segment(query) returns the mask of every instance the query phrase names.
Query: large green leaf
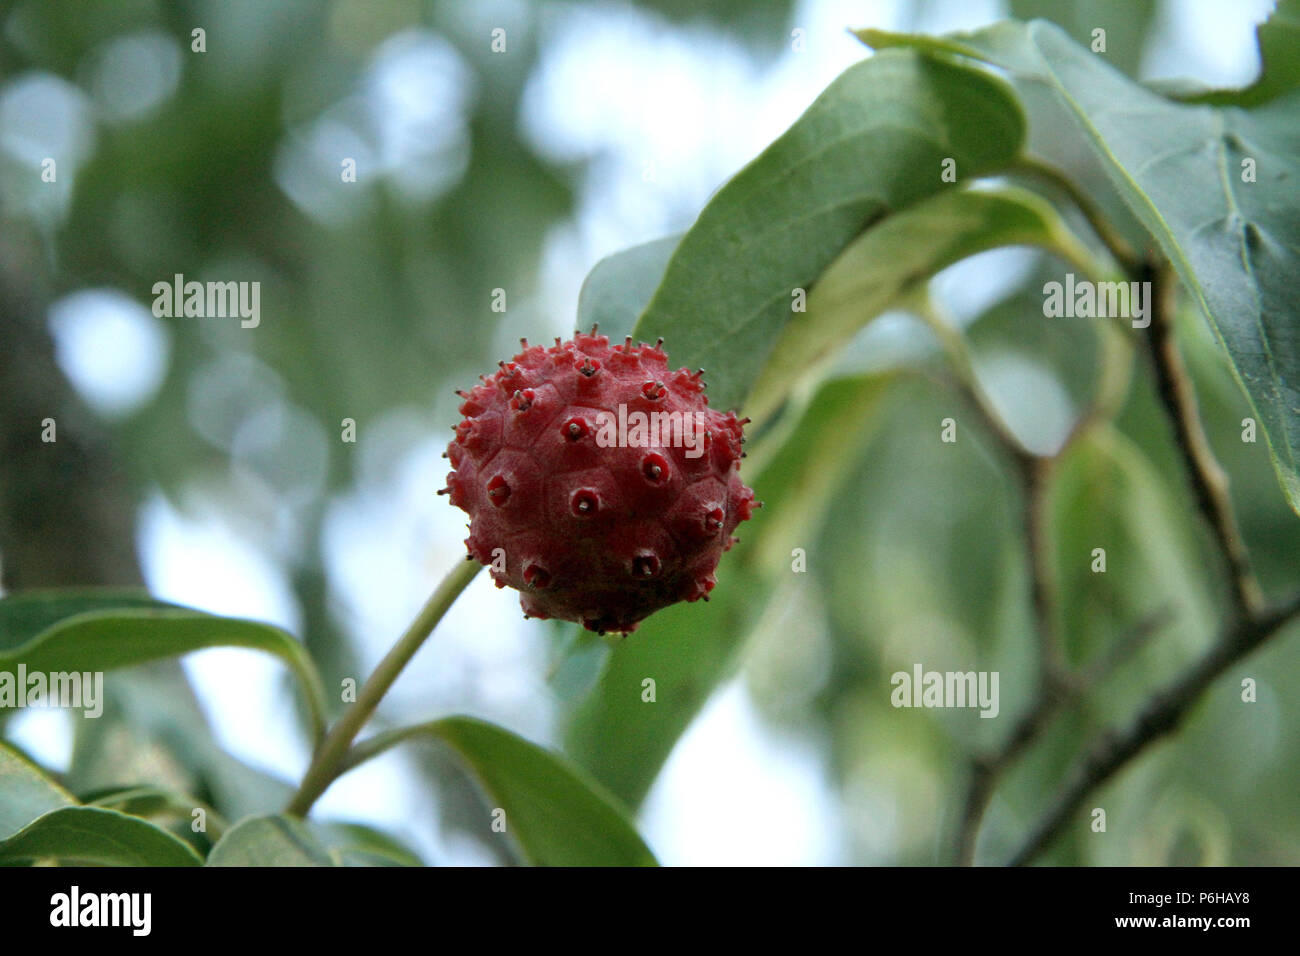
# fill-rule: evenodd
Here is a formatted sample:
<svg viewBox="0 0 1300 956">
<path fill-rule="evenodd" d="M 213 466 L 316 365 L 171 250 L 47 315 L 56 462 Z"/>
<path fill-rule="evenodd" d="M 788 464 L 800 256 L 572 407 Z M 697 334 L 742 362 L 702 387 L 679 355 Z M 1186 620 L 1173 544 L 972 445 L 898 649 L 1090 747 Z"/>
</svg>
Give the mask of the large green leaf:
<svg viewBox="0 0 1300 956">
<path fill-rule="evenodd" d="M 1072 0 L 1068 4 L 1055 0 L 1010 0 L 1010 13 L 1016 20 L 1027 21 L 1040 18 L 1056 22 L 1077 42 L 1089 47 L 1095 42 L 1096 30 L 1105 30 L 1105 59 L 1131 77 L 1138 73 L 1149 30 L 1156 13 L 1156 0 Z"/>
<path fill-rule="evenodd" d="M 720 408 L 741 406 L 791 316 L 796 288 L 809 289 L 835 257 L 864 229 L 951 185 L 942 181 L 943 160 L 953 159 L 959 181 L 995 172 L 1017 156 L 1024 134 L 1024 120 L 1010 87 L 985 72 L 900 51 L 873 57 L 849 68 L 822 93 L 797 122 L 717 193 L 676 248 L 662 281 L 633 334 L 648 341 L 663 335 L 676 363 L 708 368 L 711 401 Z"/>
<path fill-rule="evenodd" d="M 87 672 L 107 671 L 210 648 L 239 647 L 264 651 L 280 658 L 300 680 L 317 734 L 322 734 L 325 721 L 324 691 L 312 660 L 301 644 L 283 630 L 261 622 L 219 617 L 189 609 L 124 608 L 94 611 L 64 617 L 29 640 L 0 655 L 0 671 L 15 674 L 20 663 L 30 672 L 78 671 Z M 12 599 L 0 600 L 0 610 Z"/>
<path fill-rule="evenodd" d="M 1191 295 L 1211 322 L 1268 435 L 1275 468 L 1292 508 L 1300 514 L 1300 284 L 1300 189 L 1300 90 L 1292 90 L 1252 110 L 1181 104 L 1167 99 L 1127 79 L 1098 57 L 1075 45 L 1056 26 L 1037 20 L 1032 24 L 1004 23 L 973 33 L 938 39 L 866 30 L 859 35 L 872 47 L 909 46 L 939 54 L 972 56 L 1048 86 L 1082 129 L 1124 200 L 1170 259 Z M 1257 182 L 1242 182 L 1244 159 L 1256 162 Z"/>
<path fill-rule="evenodd" d="M 48 811 L 77 804 L 75 798 L 50 778 L 40 769 L 0 741 L 0 840 L 7 839 L 35 819 Z"/>
<path fill-rule="evenodd" d="M 185 842 L 147 821 L 112 810 L 93 807 L 72 806 L 55 809 L 39 817 L 0 844 L 0 866 L 52 860 L 64 865 L 127 866 L 198 866 L 202 860 Z"/>
<path fill-rule="evenodd" d="M 813 286 L 805 312 L 792 315 L 752 390 L 746 413 L 759 422 L 772 412 L 805 372 L 846 343 L 861 327 L 944 267 L 982 251 L 1006 245 L 1032 245 L 1050 249 L 1085 272 L 1093 269 L 1087 249 L 1073 236 L 1050 204 L 1033 194 L 1019 189 L 945 191 L 928 198 L 866 230 L 835 259 Z"/>
<path fill-rule="evenodd" d="M 338 856 L 321 842 L 302 821 L 278 814 L 246 818 L 231 827 L 213 848 L 206 862 L 208 866 L 296 867 L 337 866 L 341 863 Z"/>
<path fill-rule="evenodd" d="M 357 746 L 351 766 L 409 739 L 428 738 L 446 744 L 462 759 L 496 808 L 504 811 L 504 826 L 524 861 L 536 865 L 654 865 L 656 861 L 636 831 L 625 810 L 594 780 L 563 756 L 544 749 L 500 727 L 470 717 L 451 717 L 383 733 Z M 485 831 L 491 821 L 484 817 Z"/>
<path fill-rule="evenodd" d="M 578 704 L 567 728 L 565 749 L 620 798 L 633 807 L 640 803 L 676 742 L 719 683 L 732 671 L 738 651 L 761 617 L 777 575 L 790 575 L 791 550 L 810 547 L 843 479 L 862 452 L 886 380 L 881 376 L 866 376 L 827 382 L 789 429 L 764 440 L 749 461 L 757 467 L 757 479 L 745 474 L 766 506 L 737 533 L 742 540 L 722 560 L 717 573 L 719 582 L 708 604 L 680 604 L 656 613 L 609 655 L 594 687 Z M 645 700 L 646 679 L 654 680 L 654 702 Z"/>
</svg>

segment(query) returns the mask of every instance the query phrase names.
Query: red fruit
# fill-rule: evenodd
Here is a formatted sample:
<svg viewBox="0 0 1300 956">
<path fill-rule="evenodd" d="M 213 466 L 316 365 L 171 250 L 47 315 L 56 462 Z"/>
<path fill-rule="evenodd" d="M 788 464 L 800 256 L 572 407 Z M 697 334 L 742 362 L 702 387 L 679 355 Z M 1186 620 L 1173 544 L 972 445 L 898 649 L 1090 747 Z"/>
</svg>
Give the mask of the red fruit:
<svg viewBox="0 0 1300 956">
<path fill-rule="evenodd" d="M 661 345 L 614 345 L 594 330 L 552 347 L 529 346 L 468 393 L 462 392 L 461 420 L 447 452 L 453 466 L 445 491 L 470 517 L 469 556 L 491 567 L 495 582 L 521 590 L 521 605 L 527 616 L 579 621 L 590 630 L 630 632 L 650 613 L 678 601 L 706 598 L 716 582 L 713 573 L 739 522 L 750 518 L 754 495 L 738 475 L 744 420 L 709 409 L 700 373 L 670 372 Z"/>
</svg>

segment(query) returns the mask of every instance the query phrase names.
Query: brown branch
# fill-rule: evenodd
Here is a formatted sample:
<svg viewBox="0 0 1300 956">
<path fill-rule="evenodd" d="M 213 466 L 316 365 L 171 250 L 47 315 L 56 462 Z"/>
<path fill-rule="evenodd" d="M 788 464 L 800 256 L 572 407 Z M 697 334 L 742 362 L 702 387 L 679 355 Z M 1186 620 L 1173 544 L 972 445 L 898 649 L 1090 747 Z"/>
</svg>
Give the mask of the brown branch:
<svg viewBox="0 0 1300 956">
<path fill-rule="evenodd" d="M 954 853 L 956 864 L 964 866 L 972 865 L 980 823 L 1002 771 L 1037 736 L 1059 703 L 1062 686 L 1059 676 L 1062 672 L 1055 612 L 1055 578 L 1046 532 L 1046 479 L 1050 461 L 1028 453 L 1017 454 L 1018 445 L 1010 447 L 1004 439 L 1002 444 L 1014 461 L 1021 486 L 1022 518 L 1026 544 L 1026 561 L 1029 567 L 1030 591 L 1039 655 L 1039 683 L 1033 703 L 1000 751 L 991 758 L 972 756 L 968 786 L 957 831 Z"/>
<path fill-rule="evenodd" d="M 998 750 L 991 754 L 974 758 L 958 830 L 955 857 L 960 865 L 972 865 L 979 827 L 1000 776 L 1046 728 L 1059 711 L 1082 696 L 1113 673 L 1147 640 L 1169 621 L 1171 613 L 1167 607 L 1145 617 L 1116 641 L 1111 648 L 1080 675 L 1064 678 L 1041 687 L 1029 709 L 1016 723 L 1011 733 Z"/>
<path fill-rule="evenodd" d="M 1228 488 L 1227 476 L 1215 458 L 1201 423 L 1194 387 L 1175 340 L 1174 321 L 1175 282 L 1167 267 L 1145 266 L 1143 278 L 1151 282 L 1152 316 L 1150 330 L 1150 348 L 1160 400 L 1174 428 L 1177 449 L 1181 457 L 1199 509 L 1211 531 L 1227 568 L 1235 611 L 1238 617 L 1248 620 L 1263 607 L 1263 594 L 1252 570 L 1250 558 L 1236 520 Z"/>
<path fill-rule="evenodd" d="M 1174 321 L 1175 282 L 1167 266 L 1144 264 L 1139 271 L 1138 280 L 1151 282 L 1152 315 L 1149 344 L 1159 397 L 1173 428 L 1176 444 L 1199 510 L 1212 534 L 1227 571 L 1234 612 L 1220 639 L 1169 687 L 1150 697 L 1127 732 L 1102 736 L 1076 766 L 1066 787 L 1036 825 L 1009 864 L 1018 866 L 1030 862 L 1051 843 L 1089 794 L 1154 743 L 1176 729 L 1199 697 L 1224 670 L 1259 646 L 1300 613 L 1300 595 L 1278 608 L 1267 609 L 1233 510 L 1226 475 L 1213 454 L 1201 422 L 1194 387 L 1175 340 Z"/>
<path fill-rule="evenodd" d="M 1027 864 L 1050 844 L 1089 794 L 1151 745 L 1177 728 L 1202 693 L 1230 666 L 1260 646 L 1300 614 L 1300 597 L 1299 593 L 1283 605 L 1234 623 L 1206 653 L 1168 688 L 1153 695 L 1143 707 L 1129 729 L 1118 735 L 1111 733 L 1103 735 L 1076 766 L 1065 789 L 1039 821 L 1008 864 L 1015 866 Z"/>
<path fill-rule="evenodd" d="M 1055 462 L 1089 429 L 1112 414 L 1126 393 L 1131 367 L 1131 349 L 1110 330 L 1103 330 L 1103 365 L 1093 400 L 1071 429 L 1060 448 L 1053 455 L 1040 455 L 1027 448 L 1007 425 L 980 384 L 963 336 L 927 301 L 917 311 L 942 344 L 957 373 L 953 383 L 1012 465 L 1019 482 L 1030 597 L 1038 650 L 1038 684 L 1032 704 L 995 755 L 973 757 L 955 840 L 954 857 L 959 865 L 972 865 L 980 824 L 1002 772 L 1040 735 L 1058 709 L 1123 660 L 1127 652 L 1121 650 L 1100 673 L 1070 674 L 1067 669 L 1058 617 L 1058 585 L 1048 525 L 1048 487 Z M 1139 643 L 1160 626 L 1155 621 L 1139 625 L 1136 638 L 1120 638 L 1117 648 Z"/>
<path fill-rule="evenodd" d="M 1228 572 L 1234 609 L 1233 620 L 1223 638 L 1169 690 L 1150 699 L 1126 736 L 1103 739 L 1082 763 L 1070 784 L 1034 830 L 1012 863 L 1026 863 L 1045 847 L 1089 793 L 1157 739 L 1173 731 L 1197 697 L 1221 671 L 1270 636 L 1300 610 L 1298 602 L 1268 613 L 1233 511 L 1226 474 L 1215 459 L 1200 420 L 1194 389 L 1174 339 L 1174 281 L 1169 268 L 1138 259 L 1129 244 L 1109 225 L 1096 206 L 1065 177 L 1043 164 L 1026 160 L 1021 170 L 1053 183 L 1072 200 L 1128 276 L 1151 283 L 1152 319 L 1149 342 L 1160 399 L 1171 421 L 1180 454 L 1199 509 L 1211 531 Z M 1021 480 L 1034 617 L 1039 637 L 1039 686 L 1034 701 L 1000 749 L 992 755 L 974 758 L 956 841 L 957 862 L 972 864 L 980 823 L 1001 774 L 1045 728 L 1059 709 L 1117 666 L 1158 624 L 1148 623 L 1129 639 L 1118 640 L 1110 653 L 1082 675 L 1066 675 L 1057 632 L 1055 582 L 1047 538 L 1044 491 L 1052 464 L 1085 431 L 1117 406 L 1128 380 L 1104 376 L 1092 408 L 1076 424 L 1055 456 L 1039 456 L 1026 449 L 1003 423 L 976 380 L 963 340 L 932 313 L 924 315 L 956 362 L 959 387 L 1013 461 Z"/>
</svg>

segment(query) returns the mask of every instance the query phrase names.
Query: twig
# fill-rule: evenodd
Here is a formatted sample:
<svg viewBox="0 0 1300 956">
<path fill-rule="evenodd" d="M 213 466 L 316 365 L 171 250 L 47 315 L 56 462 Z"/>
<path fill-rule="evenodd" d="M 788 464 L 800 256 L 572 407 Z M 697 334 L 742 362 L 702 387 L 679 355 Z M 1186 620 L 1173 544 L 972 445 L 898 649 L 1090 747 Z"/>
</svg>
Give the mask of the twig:
<svg viewBox="0 0 1300 956">
<path fill-rule="evenodd" d="M 1094 398 L 1053 455 L 1040 455 L 1027 448 L 1005 422 L 980 383 L 964 338 L 929 298 L 914 302 L 914 309 L 938 339 L 956 371 L 955 385 L 1012 463 L 1019 482 L 1030 595 L 1038 650 L 1038 684 L 1033 701 L 1000 750 L 992 756 L 972 758 L 969 781 L 955 840 L 955 860 L 962 865 L 972 864 L 979 827 L 1000 775 L 1044 729 L 1056 710 L 1094 679 L 1095 675 L 1071 675 L 1067 671 L 1058 618 L 1058 585 L 1048 526 L 1048 487 L 1055 461 L 1091 427 L 1108 417 L 1123 399 L 1131 372 L 1132 350 L 1109 328 L 1104 328 L 1102 367 Z M 1159 625 L 1140 625 L 1138 643 Z M 1129 643 L 1122 638 L 1116 646 Z"/>
<path fill-rule="evenodd" d="M 1133 274 L 1141 267 L 1141 260 L 1132 247 L 1112 225 L 1092 199 L 1069 178 L 1053 167 L 1031 157 L 1022 157 L 1012 169 L 1049 184 L 1067 196 L 1071 202 L 1078 210 L 1121 268 L 1127 274 Z"/>
<path fill-rule="evenodd" d="M 1076 766 L 1065 789 L 1031 831 L 1030 835 L 1010 860 L 1009 865 L 1026 865 L 1050 844 L 1088 795 L 1149 746 L 1176 729 L 1203 691 L 1227 668 L 1260 646 L 1300 614 L 1300 598 L 1298 594 L 1282 605 L 1249 618 L 1236 621 L 1206 653 L 1168 688 L 1153 695 L 1143 707 L 1129 729 L 1119 735 L 1105 734 Z"/>
<path fill-rule="evenodd" d="M 1151 282 L 1152 316 L 1150 330 L 1150 347 L 1160 399 L 1174 429 L 1177 448 L 1181 456 L 1199 508 L 1214 537 L 1227 567 L 1235 610 L 1239 617 L 1248 619 L 1263 607 L 1263 594 L 1253 572 L 1250 559 L 1235 517 L 1229 493 L 1227 476 L 1215 458 L 1201 423 L 1194 388 L 1174 337 L 1174 283 L 1168 269 L 1146 265 L 1143 277 Z"/>
<path fill-rule="evenodd" d="M 961 866 L 973 863 L 979 827 L 1000 776 L 1046 728 L 1059 711 L 1114 673 L 1141 645 L 1169 621 L 1172 615 L 1167 607 L 1146 616 L 1116 641 L 1109 650 L 1081 674 L 1040 688 L 1028 710 L 1017 722 L 1000 748 L 992 754 L 973 758 L 962 814 L 958 827 L 955 858 Z"/>
<path fill-rule="evenodd" d="M 933 300 L 927 296 L 913 303 L 913 309 L 936 337 L 957 373 L 953 381 L 954 386 L 973 409 L 997 443 L 1013 460 L 1018 468 L 1024 470 L 1038 457 L 1024 445 L 1007 424 L 980 383 L 964 338 L 961 333 L 943 313 Z"/>
<path fill-rule="evenodd" d="M 1032 833 L 1012 863 L 1028 862 L 1049 842 L 1091 790 L 1102 783 L 1152 742 L 1173 730 L 1202 690 L 1225 668 L 1259 644 L 1300 611 L 1300 599 L 1276 611 L 1263 612 L 1264 599 L 1233 512 L 1225 474 L 1214 457 L 1199 417 L 1194 389 L 1174 340 L 1174 284 L 1168 266 L 1158 267 L 1138 256 L 1087 195 L 1056 169 L 1025 157 L 1015 168 L 1049 183 L 1070 199 L 1129 278 L 1151 282 L 1153 314 L 1149 340 L 1160 398 L 1172 423 L 1180 453 L 1201 512 L 1213 534 L 1231 581 L 1234 615 L 1223 638 L 1169 690 L 1148 700 L 1133 728 L 1123 737 L 1103 740 L 1082 763 L 1073 780 Z M 1102 379 L 1091 407 L 1071 430 L 1056 456 L 1037 456 L 1025 449 L 1001 420 L 976 382 L 963 339 L 930 310 L 922 313 L 954 359 L 961 388 L 1015 462 L 1024 492 L 1024 519 L 1030 564 L 1032 600 L 1039 637 L 1039 691 L 1001 749 L 991 756 L 974 759 L 956 841 L 957 862 L 972 863 L 979 826 L 1001 773 L 1044 729 L 1059 708 L 1119 664 L 1158 624 L 1142 628 L 1134 639 L 1118 641 L 1109 655 L 1080 676 L 1063 675 L 1055 617 L 1055 586 L 1046 538 L 1043 489 L 1052 464 L 1092 425 L 1113 413 L 1127 388 L 1127 369 L 1119 370 L 1117 349 L 1107 347 Z"/>
<path fill-rule="evenodd" d="M 927 296 L 915 303 L 915 310 L 935 335 L 956 371 L 955 385 L 1012 464 L 1019 482 L 1030 595 L 1038 647 L 1038 685 L 1033 703 L 1001 754 L 992 759 L 972 758 L 970 779 L 956 838 L 955 854 L 958 864 L 969 865 L 973 862 L 975 844 L 983 814 L 1002 771 L 1041 731 L 1065 694 L 1068 683 L 1057 612 L 1057 582 L 1048 530 L 1048 484 L 1056 456 L 1039 455 L 1026 447 L 1009 427 L 981 385 L 964 337 Z M 1113 376 L 1107 371 L 1092 407 L 1072 429 L 1061 452 L 1097 419 L 1097 410 L 1113 401 Z M 1106 352 L 1107 363 L 1113 363 L 1118 353 L 1111 349 Z"/>
<path fill-rule="evenodd" d="M 385 656 L 358 692 L 356 701 L 339 719 L 316 752 L 298 790 L 285 809 L 285 813 L 305 817 L 315 802 L 345 768 L 348 752 L 353 740 L 373 714 L 382 698 L 460 594 L 482 568 L 476 561 L 462 562 L 445 577 L 402 636 Z"/>
</svg>

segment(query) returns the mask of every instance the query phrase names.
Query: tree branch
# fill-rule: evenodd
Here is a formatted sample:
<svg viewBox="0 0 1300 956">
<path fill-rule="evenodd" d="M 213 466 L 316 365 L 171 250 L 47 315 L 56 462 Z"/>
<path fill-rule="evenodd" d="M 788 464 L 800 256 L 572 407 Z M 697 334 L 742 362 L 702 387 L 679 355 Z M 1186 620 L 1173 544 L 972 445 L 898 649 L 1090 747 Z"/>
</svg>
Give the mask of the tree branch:
<svg viewBox="0 0 1300 956">
<path fill-rule="evenodd" d="M 1163 608 L 1144 618 L 1134 627 L 1115 641 L 1110 650 L 1081 674 L 1040 687 L 1030 707 L 1014 726 L 1011 733 L 998 750 L 991 754 L 973 758 L 958 831 L 955 857 L 960 866 L 974 863 L 975 846 L 981 821 L 1001 775 L 1043 732 L 1061 710 L 1107 678 L 1144 643 L 1169 621 L 1171 614 L 1168 608 Z"/>
<path fill-rule="evenodd" d="M 1088 795 L 1157 740 L 1175 731 L 1202 692 L 1229 666 L 1266 641 L 1300 612 L 1300 595 L 1280 607 L 1265 611 L 1262 591 L 1254 574 L 1229 495 L 1227 476 L 1214 456 L 1201 421 L 1193 384 L 1175 340 L 1175 282 L 1168 266 L 1142 262 L 1134 278 L 1151 283 L 1152 316 L 1149 343 L 1158 394 L 1174 432 L 1175 442 L 1201 515 L 1212 534 L 1227 571 L 1234 612 L 1220 639 L 1169 688 L 1155 694 L 1144 704 L 1131 727 L 1125 733 L 1104 735 L 1075 767 L 1069 782 L 1010 861 L 1011 865 L 1027 864 L 1050 844 Z"/>
<path fill-rule="evenodd" d="M 1182 459 L 1200 511 L 1211 531 L 1227 568 L 1235 611 L 1239 618 L 1249 619 L 1263 607 L 1263 594 L 1253 572 L 1250 559 L 1236 519 L 1228 489 L 1227 476 L 1215 458 L 1202 426 L 1193 385 L 1175 340 L 1174 321 L 1174 301 L 1175 285 L 1167 267 L 1145 266 L 1143 275 L 1151 284 L 1152 315 L 1150 331 L 1150 348 L 1160 400 L 1173 426 L 1178 451 Z"/>
<path fill-rule="evenodd" d="M 1090 792 L 1157 739 L 1173 731 L 1202 691 L 1228 666 L 1268 638 L 1300 610 L 1300 598 L 1278 609 L 1264 611 L 1264 600 L 1234 514 L 1226 475 L 1214 456 L 1200 419 L 1194 389 L 1174 339 L 1174 282 L 1169 267 L 1140 259 L 1094 204 L 1070 180 L 1051 167 L 1026 158 L 1017 169 L 1049 183 L 1070 198 L 1129 278 L 1151 282 L 1152 319 L 1149 342 L 1160 400 L 1172 424 L 1177 446 L 1201 513 L 1211 531 L 1229 574 L 1234 615 L 1222 639 L 1169 689 L 1150 698 L 1125 736 L 1104 738 L 1081 763 L 1072 780 L 1013 859 L 1013 864 L 1026 863 L 1046 846 Z M 977 381 L 963 338 L 932 309 L 920 310 L 957 367 L 959 387 L 1016 466 L 1022 488 L 1032 606 L 1039 639 L 1039 687 L 1031 705 L 998 752 L 974 758 L 956 840 L 956 862 L 972 864 L 980 823 L 1001 774 L 1045 728 L 1060 708 L 1117 666 L 1160 624 L 1150 619 L 1082 675 L 1066 675 L 1055 616 L 1056 588 L 1046 527 L 1045 489 L 1052 465 L 1088 427 L 1115 410 L 1127 387 L 1127 375 L 1119 376 L 1118 350 L 1107 343 L 1106 366 L 1093 406 L 1076 424 L 1055 456 L 1039 456 L 1024 447 L 1001 419 Z"/>
<path fill-rule="evenodd" d="M 1008 426 L 979 382 L 965 339 L 930 300 L 924 299 L 915 309 L 938 339 L 956 371 L 955 385 L 1012 465 L 1019 483 L 1030 596 L 1038 655 L 1038 684 L 1033 701 L 1002 747 L 994 755 L 973 757 L 955 840 L 954 857 L 959 865 L 972 865 L 981 820 L 1002 773 L 1044 729 L 1058 709 L 1125 659 L 1129 649 L 1157 630 L 1160 622 L 1153 620 L 1139 625 L 1137 636 L 1118 640 L 1113 660 L 1095 672 L 1080 676 L 1068 673 L 1058 618 L 1058 585 L 1048 525 L 1048 486 L 1056 460 L 1088 429 L 1114 412 L 1128 387 L 1132 351 L 1109 327 L 1102 330 L 1103 361 L 1095 396 L 1054 455 L 1040 455 L 1027 448 Z"/>
<path fill-rule="evenodd" d="M 1027 864 L 1049 845 L 1088 795 L 1156 741 L 1174 731 L 1200 696 L 1222 672 L 1260 646 L 1300 614 L 1300 597 L 1300 593 L 1282 605 L 1234 623 L 1204 655 L 1170 686 L 1151 697 L 1127 731 L 1117 735 L 1110 733 L 1103 735 L 1076 766 L 1065 789 L 1036 825 L 1008 864 L 1015 866 Z"/>
</svg>

